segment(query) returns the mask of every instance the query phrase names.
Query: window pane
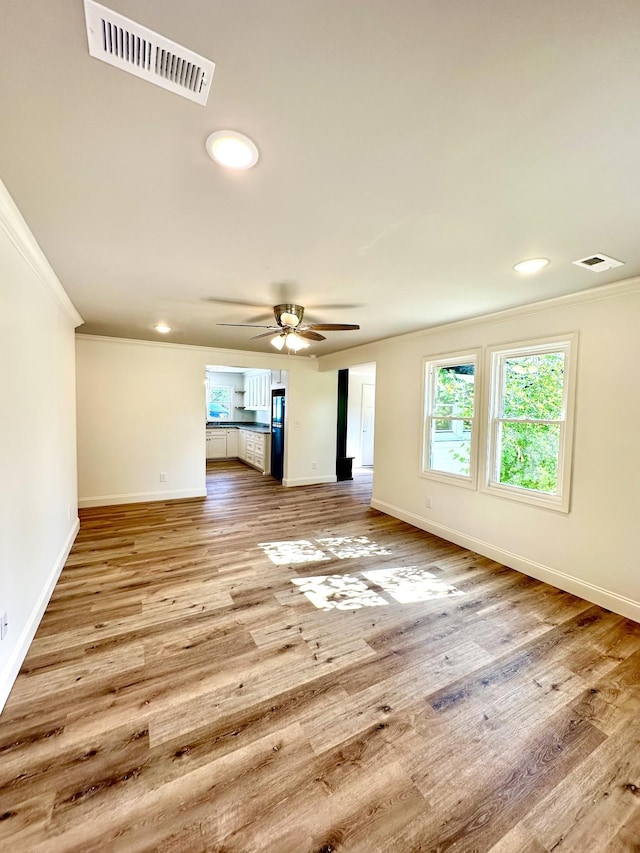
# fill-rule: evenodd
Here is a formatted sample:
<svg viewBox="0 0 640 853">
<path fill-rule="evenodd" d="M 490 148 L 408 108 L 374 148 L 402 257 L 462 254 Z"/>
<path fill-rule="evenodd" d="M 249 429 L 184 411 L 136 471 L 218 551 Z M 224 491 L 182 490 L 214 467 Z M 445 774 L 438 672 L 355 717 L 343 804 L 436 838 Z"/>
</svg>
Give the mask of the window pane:
<svg viewBox="0 0 640 853">
<path fill-rule="evenodd" d="M 451 416 L 466 417 L 473 417 L 473 406 L 475 367 L 473 363 L 435 368 L 434 376 L 435 383 L 434 406 L 434 415 L 446 418 Z"/>
<path fill-rule="evenodd" d="M 430 448 L 429 468 L 436 471 L 468 477 L 470 476 L 471 428 L 471 422 L 458 419 L 449 421 L 450 430 L 445 433 L 439 431 L 438 426 L 439 420 L 433 419 L 432 426 Z"/>
<path fill-rule="evenodd" d="M 223 386 L 210 386 L 208 390 L 207 411 L 209 420 L 222 419 L 229 419 L 231 412 L 231 388 Z"/>
<path fill-rule="evenodd" d="M 504 360 L 503 381 L 502 417 L 511 418 L 558 420 L 562 418 L 563 387 L 565 358 L 563 352 L 545 353 L 512 357 Z"/>
<path fill-rule="evenodd" d="M 555 424 L 531 424 L 503 423 L 499 426 L 500 468 L 499 483 L 539 491 L 556 495 L 558 487 L 558 465 L 560 434 L 560 426 Z"/>
</svg>

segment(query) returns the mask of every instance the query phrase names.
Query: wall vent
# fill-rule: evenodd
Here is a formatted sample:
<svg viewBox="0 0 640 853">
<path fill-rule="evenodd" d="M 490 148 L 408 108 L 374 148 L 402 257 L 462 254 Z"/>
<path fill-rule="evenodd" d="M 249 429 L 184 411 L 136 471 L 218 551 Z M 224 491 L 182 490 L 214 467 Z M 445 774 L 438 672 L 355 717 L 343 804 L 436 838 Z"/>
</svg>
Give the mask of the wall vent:
<svg viewBox="0 0 640 853">
<path fill-rule="evenodd" d="M 122 70 L 205 106 L 209 92 L 215 63 L 138 24 L 92 0 L 84 0 L 85 15 L 90 55 Z"/>
<path fill-rule="evenodd" d="M 599 253 L 600 254 L 591 255 L 579 260 L 573 261 L 572 263 L 578 266 L 595 271 L 603 271 L 624 265 L 624 262 L 619 261 L 603 254 Z"/>
</svg>

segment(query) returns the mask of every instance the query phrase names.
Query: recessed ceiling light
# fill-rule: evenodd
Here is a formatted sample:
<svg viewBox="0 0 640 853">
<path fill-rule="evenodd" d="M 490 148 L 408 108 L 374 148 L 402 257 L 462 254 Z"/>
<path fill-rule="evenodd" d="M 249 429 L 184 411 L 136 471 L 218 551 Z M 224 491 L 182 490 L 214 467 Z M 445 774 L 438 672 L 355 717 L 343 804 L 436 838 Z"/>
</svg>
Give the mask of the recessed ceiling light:
<svg viewBox="0 0 640 853">
<path fill-rule="evenodd" d="M 514 270 L 524 274 L 531 274 L 537 272 L 544 267 L 549 264 L 549 260 L 545 258 L 534 258 L 521 261 L 514 266 Z"/>
<path fill-rule="evenodd" d="M 258 162 L 259 153 L 256 145 L 247 136 L 235 131 L 222 130 L 213 133 L 208 137 L 205 144 L 208 155 L 216 162 L 223 167 L 235 170 L 245 170 L 254 166 Z"/>
<path fill-rule="evenodd" d="M 154 326 L 155 330 L 160 333 L 165 334 L 169 333 L 172 329 L 168 325 L 160 323 Z"/>
</svg>

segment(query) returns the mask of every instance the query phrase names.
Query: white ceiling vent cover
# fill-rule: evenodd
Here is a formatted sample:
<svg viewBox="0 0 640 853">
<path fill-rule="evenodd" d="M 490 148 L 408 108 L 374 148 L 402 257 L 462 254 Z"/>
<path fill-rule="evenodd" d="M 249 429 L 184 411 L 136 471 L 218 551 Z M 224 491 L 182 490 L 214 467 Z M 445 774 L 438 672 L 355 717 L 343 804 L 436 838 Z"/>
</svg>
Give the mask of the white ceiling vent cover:
<svg viewBox="0 0 640 853">
<path fill-rule="evenodd" d="M 581 267 L 595 271 L 603 271 L 624 265 L 624 262 L 619 261 L 603 254 L 600 253 L 588 256 L 582 259 L 574 261 L 572 263 Z"/>
<path fill-rule="evenodd" d="M 205 106 L 215 66 L 214 62 L 210 61 L 137 23 L 91 0 L 84 0 L 85 14 L 90 55 L 120 69 Z"/>
</svg>

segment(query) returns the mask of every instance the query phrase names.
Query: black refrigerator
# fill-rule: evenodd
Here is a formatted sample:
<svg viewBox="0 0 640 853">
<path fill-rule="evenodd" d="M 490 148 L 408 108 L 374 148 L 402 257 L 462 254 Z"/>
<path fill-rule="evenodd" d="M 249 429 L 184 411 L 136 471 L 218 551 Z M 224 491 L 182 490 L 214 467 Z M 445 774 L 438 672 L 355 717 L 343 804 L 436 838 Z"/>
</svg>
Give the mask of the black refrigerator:
<svg viewBox="0 0 640 853">
<path fill-rule="evenodd" d="M 285 407 L 285 389 L 272 390 L 271 409 L 271 475 L 281 483 L 283 478 L 284 452 L 284 429 Z"/>
</svg>

